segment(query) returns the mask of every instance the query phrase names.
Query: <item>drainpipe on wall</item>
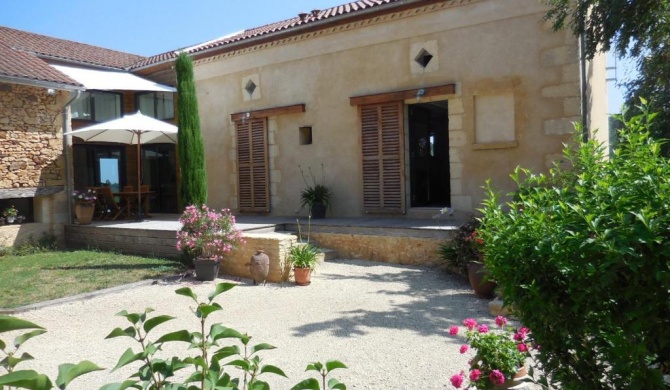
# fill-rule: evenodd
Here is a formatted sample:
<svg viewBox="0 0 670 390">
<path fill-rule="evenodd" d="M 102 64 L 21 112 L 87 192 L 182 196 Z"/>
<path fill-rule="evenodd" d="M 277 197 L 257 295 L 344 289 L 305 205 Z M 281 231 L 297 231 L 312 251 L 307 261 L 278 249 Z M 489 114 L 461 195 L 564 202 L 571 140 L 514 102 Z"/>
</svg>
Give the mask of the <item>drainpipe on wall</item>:
<svg viewBox="0 0 670 390">
<path fill-rule="evenodd" d="M 588 90 L 587 77 L 586 65 L 585 50 L 585 37 L 583 32 L 580 36 L 580 61 L 581 83 L 581 100 L 582 122 L 582 142 L 587 143 L 590 137 L 589 135 L 588 124 L 588 107 L 587 94 Z"/>
<path fill-rule="evenodd" d="M 67 194 L 68 217 L 67 218 L 69 224 L 73 224 L 72 213 L 72 177 L 71 166 L 72 162 L 71 147 L 72 139 L 71 135 L 64 135 L 69 132 L 69 126 L 70 122 L 69 117 L 69 108 L 73 101 L 77 99 L 81 95 L 81 91 L 77 90 L 75 94 L 64 106 L 62 111 L 63 123 L 63 151 L 65 156 L 66 184 L 65 186 Z"/>
</svg>

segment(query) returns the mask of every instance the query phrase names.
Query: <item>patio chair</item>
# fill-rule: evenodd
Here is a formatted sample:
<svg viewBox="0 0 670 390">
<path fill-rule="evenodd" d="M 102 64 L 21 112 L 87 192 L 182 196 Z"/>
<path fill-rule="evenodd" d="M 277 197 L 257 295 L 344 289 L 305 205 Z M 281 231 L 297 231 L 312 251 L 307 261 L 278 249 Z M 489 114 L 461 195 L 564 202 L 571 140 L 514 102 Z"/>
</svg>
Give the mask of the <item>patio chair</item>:
<svg viewBox="0 0 670 390">
<path fill-rule="evenodd" d="M 103 217 L 105 219 L 109 219 L 116 220 L 122 212 L 122 208 L 119 206 L 115 200 L 110 187 L 108 186 L 104 186 L 98 189 L 98 193 L 101 200 L 102 206 L 105 210 Z"/>
</svg>

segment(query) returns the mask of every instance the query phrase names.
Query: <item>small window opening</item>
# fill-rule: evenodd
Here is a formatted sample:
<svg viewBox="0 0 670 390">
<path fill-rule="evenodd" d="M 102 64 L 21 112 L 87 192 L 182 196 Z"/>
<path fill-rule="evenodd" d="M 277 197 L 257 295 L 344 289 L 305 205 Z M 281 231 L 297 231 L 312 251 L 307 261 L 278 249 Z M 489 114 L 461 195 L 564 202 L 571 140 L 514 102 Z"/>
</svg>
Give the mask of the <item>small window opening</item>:
<svg viewBox="0 0 670 390">
<path fill-rule="evenodd" d="M 312 127 L 310 126 L 299 127 L 299 139 L 300 145 L 308 145 L 312 144 Z"/>
<path fill-rule="evenodd" d="M 426 68 L 434 56 L 423 48 L 415 58 L 415 60 L 422 68 Z"/>
<path fill-rule="evenodd" d="M 251 80 L 249 80 L 246 85 L 245 88 L 245 89 L 249 94 L 251 96 L 257 87 L 257 85 Z"/>
</svg>

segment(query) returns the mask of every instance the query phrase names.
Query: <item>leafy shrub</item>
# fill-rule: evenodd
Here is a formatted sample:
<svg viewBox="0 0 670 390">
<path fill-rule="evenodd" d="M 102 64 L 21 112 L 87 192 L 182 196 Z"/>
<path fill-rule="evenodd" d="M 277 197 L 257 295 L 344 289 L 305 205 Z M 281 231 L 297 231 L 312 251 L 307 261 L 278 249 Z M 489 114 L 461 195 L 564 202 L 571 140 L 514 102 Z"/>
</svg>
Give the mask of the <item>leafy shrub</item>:
<svg viewBox="0 0 670 390">
<path fill-rule="evenodd" d="M 485 241 L 486 264 L 503 291 L 507 305 L 511 303 L 523 323 L 534 330 L 535 341 L 541 345 L 540 359 L 552 381 L 564 388 L 583 389 L 664 388 L 662 373 L 667 373 L 670 361 L 670 238 L 670 163 L 660 155 L 661 144 L 650 138 L 649 127 L 655 115 L 648 112 L 643 101 L 642 114 L 628 119 L 620 118 L 625 125 L 619 135 L 620 141 L 611 158 L 606 159 L 601 145 L 593 140 L 563 151 L 571 167 L 564 169 L 557 165 L 546 176 L 518 168 L 512 176 L 518 187 L 515 199 L 504 204 L 489 184 L 484 205 L 481 233 Z"/>
<path fill-rule="evenodd" d="M 15 247 L 0 247 L 0 257 L 12 255 L 21 256 L 52 251 L 58 248 L 56 235 L 44 233 L 40 237 L 36 242 L 34 238 L 31 234 L 27 241 Z"/>
<path fill-rule="evenodd" d="M 177 289 L 176 293 L 191 299 L 196 303 L 192 310 L 198 321 L 197 331 L 193 332 L 183 329 L 165 334 L 153 340 L 149 338 L 149 333 L 162 324 L 176 318 L 170 316 L 150 314 L 154 311 L 149 308 L 137 313 L 122 311 L 116 314 L 125 318 L 131 325 L 125 328 L 115 328 L 106 338 L 124 337 L 132 339 L 139 346 L 139 353 L 129 347 L 121 356 L 112 371 L 136 362 L 140 364 L 135 373 L 123 382 L 103 385 L 100 390 L 146 389 L 153 390 L 211 390 L 215 389 L 240 390 L 270 390 L 270 385 L 258 378 L 264 374 L 273 374 L 287 377 L 281 369 L 272 365 L 264 364 L 258 353 L 275 347 L 266 343 L 250 345 L 252 337 L 216 322 L 207 328 L 206 324 L 209 314 L 222 310 L 222 306 L 213 301 L 218 295 L 233 288 L 236 284 L 220 283 L 208 296 L 206 301 L 199 301 L 195 293 L 188 287 Z M 0 333 L 26 329 L 34 329 L 19 336 L 13 341 L 13 350 L 7 345 L 11 345 L 0 338 L 0 351 L 5 357 L 0 363 L 5 373 L 0 372 L 0 390 L 6 386 L 37 390 L 49 390 L 53 388 L 52 381 L 45 375 L 32 370 L 15 370 L 16 366 L 21 362 L 34 359 L 27 353 L 18 354 L 23 343 L 46 332 L 42 327 L 16 317 L 0 315 Z M 346 390 L 346 386 L 334 378 L 326 379 L 333 370 L 348 367 L 338 360 L 330 360 L 324 363 L 316 362 L 307 364 L 306 371 L 315 371 L 321 379 L 308 378 L 293 386 L 290 390 Z M 65 389 L 72 380 L 87 373 L 104 369 L 89 361 L 83 361 L 77 364 L 63 364 L 59 366 L 59 373 L 55 383 L 59 389 Z M 185 353 L 185 358 L 177 356 L 167 359 L 162 359 L 155 356 L 165 343 L 182 342 L 188 345 L 188 349 L 196 349 L 198 354 Z M 189 368 L 193 370 L 185 380 L 175 379 L 175 372 Z M 242 377 L 234 378 L 226 371 L 228 366 L 242 371 Z M 223 341 L 231 339 L 236 340 L 242 345 L 220 345 Z"/>
<path fill-rule="evenodd" d="M 477 260 L 479 255 L 477 248 L 472 244 L 472 238 L 481 223 L 476 218 L 472 217 L 465 223 L 458 228 L 452 239 L 441 244 L 438 251 L 442 259 L 445 260 L 447 266 L 458 269 L 459 273 L 463 275 L 467 275 L 467 267 L 469 262 Z"/>
</svg>

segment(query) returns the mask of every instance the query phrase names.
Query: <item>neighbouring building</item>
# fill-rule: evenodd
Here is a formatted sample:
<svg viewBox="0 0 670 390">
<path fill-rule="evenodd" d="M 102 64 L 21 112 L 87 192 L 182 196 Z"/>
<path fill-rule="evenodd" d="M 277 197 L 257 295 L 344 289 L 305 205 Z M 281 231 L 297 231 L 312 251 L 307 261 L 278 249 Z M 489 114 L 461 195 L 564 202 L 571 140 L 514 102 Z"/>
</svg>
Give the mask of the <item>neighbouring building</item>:
<svg viewBox="0 0 670 390">
<path fill-rule="evenodd" d="M 144 57 L 13 29 L 0 26 L 0 215 L 7 207 L 14 206 L 25 219 L 23 224 L 7 224 L 0 226 L 0 246 L 10 246 L 31 238 L 37 240 L 44 232 L 62 239 L 64 223 L 69 222 L 68 195 L 75 189 L 79 190 L 107 183 L 114 186 L 137 183 L 135 148 L 124 145 L 87 143 L 75 138 L 72 145 L 63 135 L 66 131 L 109 120 L 141 109 L 144 113 L 161 119 L 173 120 L 175 111 L 173 93 L 176 89 L 133 75 L 130 70 L 134 64 L 144 61 Z M 144 181 L 155 187 L 154 209 L 176 212 L 176 157 L 174 145 L 156 144 L 143 148 Z"/>
<path fill-rule="evenodd" d="M 304 13 L 283 21 L 248 30 L 185 49 L 195 60 L 195 74 L 206 154 L 210 203 L 218 207 L 231 207 L 235 212 L 279 216 L 294 215 L 299 208 L 299 193 L 305 186 L 300 170 L 321 180 L 335 192 L 331 215 L 345 217 L 390 214 L 424 217 L 433 215 L 442 207 L 451 206 L 458 213 L 472 213 L 480 204 L 486 179 L 502 190 L 513 188 L 509 175 L 517 165 L 544 171 L 560 158 L 563 145 L 574 133 L 573 122 L 585 123 L 607 141 L 605 62 L 603 57 L 581 63 L 579 41 L 568 31 L 554 32 L 543 17 L 547 8 L 535 0 L 504 1 L 492 0 L 366 0 Z M 138 71 L 167 72 L 177 52 L 155 56 L 138 65 Z"/>
</svg>

